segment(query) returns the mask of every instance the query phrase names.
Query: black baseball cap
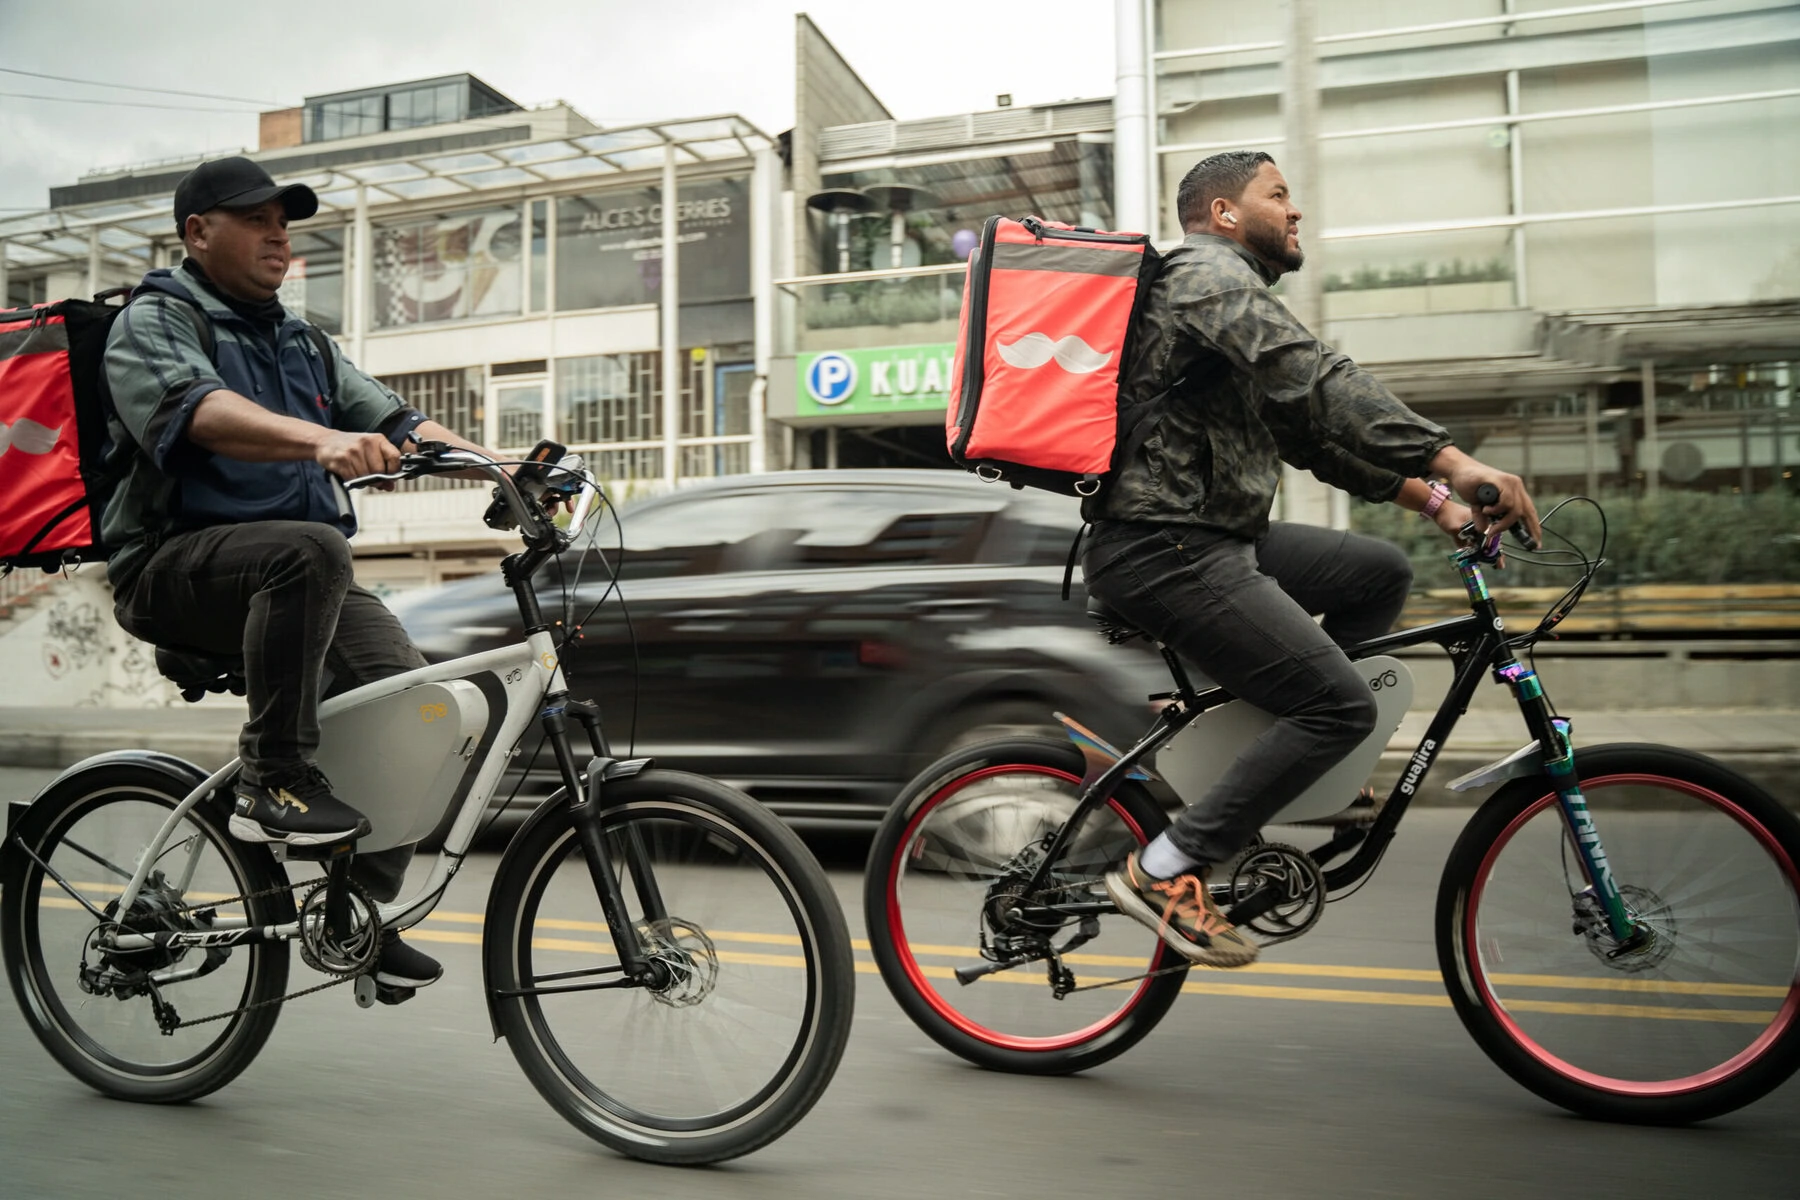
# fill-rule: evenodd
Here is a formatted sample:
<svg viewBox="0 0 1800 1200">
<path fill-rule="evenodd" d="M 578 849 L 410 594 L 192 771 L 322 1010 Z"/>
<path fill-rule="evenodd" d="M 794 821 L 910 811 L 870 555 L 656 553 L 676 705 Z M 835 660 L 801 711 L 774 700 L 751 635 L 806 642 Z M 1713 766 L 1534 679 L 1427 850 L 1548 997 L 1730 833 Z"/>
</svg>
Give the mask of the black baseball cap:
<svg viewBox="0 0 1800 1200">
<path fill-rule="evenodd" d="M 318 211 L 318 199 L 313 190 L 305 184 L 278 185 L 262 166 L 241 155 L 201 163 L 180 180 L 174 192 L 174 216 L 178 234 L 184 234 L 186 217 L 207 212 L 215 208 L 253 208 L 274 199 L 280 199 L 290 221 L 311 218 Z"/>
</svg>

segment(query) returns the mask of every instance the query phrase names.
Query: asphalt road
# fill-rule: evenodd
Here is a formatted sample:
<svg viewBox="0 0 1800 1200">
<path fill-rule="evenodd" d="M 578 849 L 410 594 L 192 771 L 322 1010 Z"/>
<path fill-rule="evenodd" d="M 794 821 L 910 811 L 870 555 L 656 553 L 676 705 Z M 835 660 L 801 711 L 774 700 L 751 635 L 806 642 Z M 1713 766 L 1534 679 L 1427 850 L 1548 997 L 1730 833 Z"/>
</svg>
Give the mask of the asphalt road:
<svg viewBox="0 0 1800 1200">
<path fill-rule="evenodd" d="M 0 1198 L 30 1200 L 138 1195 L 177 1198 L 604 1196 L 685 1197 L 1011 1197 L 1160 1194 L 1266 1197 L 1794 1197 L 1800 1184 L 1800 1081 L 1753 1106 L 1698 1128 L 1667 1130 L 1606 1125 L 1565 1115 L 1511 1083 L 1469 1041 L 1434 981 L 1392 983 L 1360 1000 L 1325 977 L 1285 976 L 1263 997 L 1186 995 L 1152 1036 L 1125 1056 L 1080 1078 L 1036 1079 L 983 1072 L 936 1048 L 899 1012 L 862 949 L 854 1037 L 833 1085 L 811 1116 L 773 1147 L 719 1168 L 661 1169 L 622 1159 L 586 1139 L 551 1112 L 488 1029 L 471 926 L 453 916 L 481 911 L 496 855 L 477 853 L 416 938 L 447 965 L 447 978 L 402 1007 L 357 1010 L 346 987 L 292 1003 L 258 1061 L 230 1087 L 199 1103 L 162 1109 L 104 1100 L 63 1074 L 24 1027 L 8 996 L 0 1000 Z M 1412 970 L 1435 968 L 1429 912 L 1439 869 L 1466 813 L 1437 809 L 1413 812 L 1377 877 L 1304 939 L 1269 952 L 1271 962 Z M 861 939 L 859 841 L 816 842 Z M 0 769 L 0 801 L 30 791 L 51 772 Z"/>
</svg>

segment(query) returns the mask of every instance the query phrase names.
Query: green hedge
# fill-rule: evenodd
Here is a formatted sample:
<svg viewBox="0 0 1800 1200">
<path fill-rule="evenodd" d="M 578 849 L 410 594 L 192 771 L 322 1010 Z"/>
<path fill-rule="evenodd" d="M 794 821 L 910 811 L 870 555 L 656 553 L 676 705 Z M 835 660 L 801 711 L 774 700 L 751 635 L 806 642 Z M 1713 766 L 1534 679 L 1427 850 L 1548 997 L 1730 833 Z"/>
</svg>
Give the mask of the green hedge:
<svg viewBox="0 0 1800 1200">
<path fill-rule="evenodd" d="M 1800 582 L 1800 496 L 1774 491 L 1748 497 L 1664 490 L 1655 499 L 1608 493 L 1598 497 L 1607 524 L 1606 565 L 1596 580 L 1597 585 L 1765 583 Z M 1392 505 L 1352 504 L 1352 529 L 1398 542 L 1413 561 L 1417 589 L 1456 586 L 1446 558 L 1451 545 L 1435 525 Z M 1599 522 L 1592 507 L 1578 502 L 1562 509 L 1548 528 L 1561 531 L 1591 556 L 1600 549 Z M 1576 579 L 1574 570 L 1546 568 L 1510 560 L 1507 568 L 1489 577 L 1495 586 L 1556 586 Z M 1533 497 L 1541 515 L 1549 511 L 1562 497 Z M 1547 532 L 1546 546 L 1563 546 Z"/>
</svg>

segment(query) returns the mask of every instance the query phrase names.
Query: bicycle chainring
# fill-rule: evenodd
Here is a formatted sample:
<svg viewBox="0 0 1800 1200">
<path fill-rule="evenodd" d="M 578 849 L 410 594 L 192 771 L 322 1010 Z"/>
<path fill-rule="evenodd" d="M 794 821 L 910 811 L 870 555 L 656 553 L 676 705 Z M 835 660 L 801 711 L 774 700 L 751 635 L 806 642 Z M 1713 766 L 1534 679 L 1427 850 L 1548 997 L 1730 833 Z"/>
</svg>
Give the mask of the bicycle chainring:
<svg viewBox="0 0 1800 1200">
<path fill-rule="evenodd" d="M 1327 899 L 1326 883 L 1320 866 L 1307 852 L 1291 845 L 1262 841 L 1245 849 L 1228 864 L 1228 889 L 1221 906 L 1227 910 L 1265 888 L 1275 888 L 1274 905 L 1242 924 L 1264 946 L 1298 938 L 1315 926 L 1322 915 Z"/>
<path fill-rule="evenodd" d="M 381 928 L 377 904 L 363 887 L 346 878 L 341 883 L 347 894 L 350 929 L 346 932 L 328 929 L 326 909 L 329 880 L 321 880 L 304 894 L 299 907 L 299 942 L 302 959 L 309 967 L 328 975 L 347 978 L 372 970 L 379 955 L 381 946 Z"/>
</svg>

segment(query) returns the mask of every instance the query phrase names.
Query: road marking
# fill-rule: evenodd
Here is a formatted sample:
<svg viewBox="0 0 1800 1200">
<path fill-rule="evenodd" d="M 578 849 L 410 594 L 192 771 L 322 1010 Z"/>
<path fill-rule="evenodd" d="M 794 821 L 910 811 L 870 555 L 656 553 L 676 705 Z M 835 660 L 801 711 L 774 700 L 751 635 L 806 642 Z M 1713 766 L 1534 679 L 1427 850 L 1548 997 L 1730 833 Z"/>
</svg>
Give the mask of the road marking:
<svg viewBox="0 0 1800 1200">
<path fill-rule="evenodd" d="M 1779 986 L 1524 974 L 1493 974 L 1488 980 L 1497 987 L 1623 992 L 1647 995 L 1683 995 L 1780 999 L 1790 990 Z M 1186 993 L 1265 999 L 1419 1007 L 1449 1007 L 1450 999 L 1440 994 L 1219 982 L 1190 978 L 1181 989 Z M 1766 1024 L 1776 1013 L 1741 1009 L 1705 1009 L 1499 998 L 1512 1012 Z M 1257 975 L 1441 984 L 1441 974 L 1432 970 L 1324 964 L 1258 962 L 1229 972 L 1234 976 Z M 407 936 L 425 942 L 480 945 L 481 932 L 434 928 L 440 924 L 485 925 L 483 913 L 434 911 Z M 714 942 L 797 947 L 803 944 L 798 936 L 747 931 L 707 931 Z M 725 950 L 719 953 L 720 961 L 748 965 L 803 967 L 804 957 Z M 1148 965 L 1148 957 L 1078 954 L 1064 957 L 1073 966 L 1105 966 L 1139 970 Z M 581 953 L 612 950 L 609 942 L 534 938 L 534 948 Z M 977 949 L 921 943 L 912 947 L 914 955 L 952 958 L 969 964 L 980 960 Z M 565 932 L 607 933 L 605 923 L 573 919 L 539 917 L 537 927 Z M 1037 972 L 985 976 L 990 982 L 1044 986 Z M 951 967 L 919 964 L 926 978 L 954 979 Z M 57 894 L 42 899 L 47 908 L 80 909 L 79 903 Z M 75 888 L 102 894 L 121 890 L 116 886 L 76 882 Z M 879 973 L 875 963 L 856 962 L 857 973 Z M 225 900 L 224 893 L 194 893 L 196 900 Z M 865 939 L 852 939 L 853 948 L 868 953 L 871 944 Z M 1107 977 L 1087 976 L 1081 983 L 1107 982 Z M 1222 969 L 1196 966 L 1209 973 Z"/>
</svg>

